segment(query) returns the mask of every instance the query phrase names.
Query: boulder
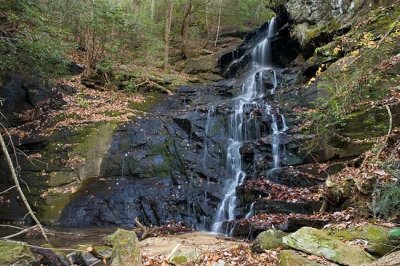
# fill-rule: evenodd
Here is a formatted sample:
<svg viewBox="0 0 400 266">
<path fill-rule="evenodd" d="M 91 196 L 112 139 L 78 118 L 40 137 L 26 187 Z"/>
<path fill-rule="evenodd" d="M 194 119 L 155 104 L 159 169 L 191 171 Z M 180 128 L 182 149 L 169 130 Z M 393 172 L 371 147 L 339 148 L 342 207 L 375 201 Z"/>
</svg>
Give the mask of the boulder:
<svg viewBox="0 0 400 266">
<path fill-rule="evenodd" d="M 373 262 L 374 258 L 361 249 L 357 247 L 346 244 L 320 230 L 308 227 L 304 227 L 297 231 L 287 236 L 283 237 L 283 242 L 286 246 L 315 255 L 324 257 L 327 259 L 340 264 L 354 266 Z"/>
<path fill-rule="evenodd" d="M 182 251 L 178 252 L 172 256 L 169 260 L 169 262 L 175 265 L 185 265 L 190 262 L 198 262 L 200 258 L 200 254 L 195 250 L 184 250 L 186 251 Z"/>
<path fill-rule="evenodd" d="M 27 266 L 31 265 L 35 262 L 35 258 L 26 243 L 13 241 L 6 241 L 0 240 L 0 265 L 10 265 Z"/>
<path fill-rule="evenodd" d="M 398 252 L 394 252 L 387 255 L 372 263 L 361 265 L 364 266 L 396 266 L 400 265 L 400 251 L 396 251 Z"/>
<path fill-rule="evenodd" d="M 104 262 L 97 257 L 96 257 L 91 253 L 89 253 L 85 247 L 82 251 L 75 251 L 67 255 L 69 261 L 76 265 L 85 265 L 98 266 L 102 266 Z M 107 259 L 108 261 L 111 257 L 112 253 L 112 249 L 110 247 L 106 246 L 97 246 L 92 248 L 103 258 Z"/>
<path fill-rule="evenodd" d="M 308 259 L 302 256 L 298 253 L 292 250 L 282 250 L 280 253 L 281 266 L 322 266 L 322 264 L 308 260 Z"/>
<path fill-rule="evenodd" d="M 383 256 L 394 250 L 392 249 L 400 244 L 400 239 L 395 237 L 391 236 L 391 232 L 396 232 L 396 230 L 390 230 L 383 227 L 370 224 L 360 226 L 346 229 L 332 229 L 330 228 L 325 230 L 329 235 L 348 241 L 359 239 L 363 239 L 368 241 L 367 251 L 372 254 L 380 256 Z"/>
<path fill-rule="evenodd" d="M 111 257 L 112 261 L 111 266 L 138 266 L 142 265 L 140 252 L 139 247 L 139 242 L 135 232 L 122 229 L 118 229 L 114 234 L 110 235 L 107 239 L 108 244 L 111 244 L 113 248 Z"/>
<path fill-rule="evenodd" d="M 282 238 L 288 234 L 279 230 L 273 229 L 269 229 L 269 230 L 262 232 L 257 236 L 252 245 L 251 250 L 254 252 L 262 252 L 265 250 L 269 250 L 278 248 L 283 246 Z"/>
</svg>

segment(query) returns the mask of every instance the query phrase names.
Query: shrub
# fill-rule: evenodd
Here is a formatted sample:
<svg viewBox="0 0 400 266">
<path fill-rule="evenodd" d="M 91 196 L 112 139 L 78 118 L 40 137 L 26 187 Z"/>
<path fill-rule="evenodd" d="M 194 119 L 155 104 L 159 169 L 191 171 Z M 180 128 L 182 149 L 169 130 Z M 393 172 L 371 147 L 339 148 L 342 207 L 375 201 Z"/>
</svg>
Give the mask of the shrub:
<svg viewBox="0 0 400 266">
<path fill-rule="evenodd" d="M 396 182 L 388 184 L 383 185 L 378 187 L 374 190 L 372 203 L 370 205 L 372 211 L 375 217 L 383 218 L 386 220 L 392 220 L 400 218 L 400 183 L 398 179 Z"/>
</svg>

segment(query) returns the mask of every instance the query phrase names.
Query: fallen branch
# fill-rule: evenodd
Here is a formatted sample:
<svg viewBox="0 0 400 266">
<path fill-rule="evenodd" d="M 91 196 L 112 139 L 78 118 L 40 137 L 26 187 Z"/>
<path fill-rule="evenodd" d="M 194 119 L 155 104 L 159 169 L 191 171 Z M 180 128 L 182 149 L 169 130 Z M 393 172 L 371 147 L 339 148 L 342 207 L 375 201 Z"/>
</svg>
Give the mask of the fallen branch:
<svg viewBox="0 0 400 266">
<path fill-rule="evenodd" d="M 348 66 L 350 66 L 366 54 L 371 50 L 374 49 L 379 48 L 379 47 L 385 38 L 386 40 L 387 36 L 389 36 L 397 25 L 397 24 L 400 20 L 400 15 L 396 20 L 393 25 L 389 30 L 381 39 L 375 47 L 368 49 L 362 53 L 347 65 Z"/>
<path fill-rule="evenodd" d="M 11 190 L 17 187 L 15 186 L 13 186 L 5 190 L 0 192 L 0 195 L 6 193 Z"/>
<path fill-rule="evenodd" d="M 31 230 L 37 227 L 37 225 L 30 227 L 22 230 L 14 234 L 3 237 L 1 238 L 5 239 L 9 239 L 20 235 L 26 233 Z"/>
<path fill-rule="evenodd" d="M 168 256 L 166 257 L 166 261 L 168 261 L 174 254 L 181 245 L 181 243 L 178 243 Z"/>
<path fill-rule="evenodd" d="M 10 156 L 8 152 L 7 147 L 4 141 L 2 134 L 0 134 L 0 142 L 2 149 L 3 152 L 6 158 L 7 163 L 11 172 L 12 177 L 16 187 L 19 193 L 22 200 L 27 208 L 30 215 L 37 225 L 46 241 L 49 242 L 49 241 L 45 232 L 40 222 L 35 215 L 28 202 L 20 186 L 18 178 L 14 167 Z"/>
<path fill-rule="evenodd" d="M 389 117 L 389 127 L 388 132 L 386 136 L 385 140 L 382 146 L 378 152 L 376 156 L 376 158 L 378 158 L 386 146 L 387 142 L 392 131 L 393 121 L 393 119 L 391 111 L 389 106 L 387 105 L 384 106 L 386 107 Z"/>
<path fill-rule="evenodd" d="M 106 257 L 105 257 L 98 253 L 96 249 L 92 246 L 88 246 L 86 250 L 96 258 L 102 261 L 103 266 L 106 266 L 107 264 L 107 259 L 111 259 Z"/>
<path fill-rule="evenodd" d="M 377 48 L 379 48 L 380 45 L 383 41 L 385 39 L 391 34 L 397 25 L 398 22 L 399 24 L 400 20 L 400 15 L 395 22 L 394 22 L 392 27 L 389 30 L 382 38 L 378 43 L 376 47 Z"/>
<path fill-rule="evenodd" d="M 139 239 L 140 241 L 145 239 L 146 238 L 152 236 L 148 233 L 152 233 L 149 228 L 140 223 L 140 222 L 137 217 L 134 220 L 136 224 L 139 228 L 141 232 L 139 233 L 141 233 Z"/>
</svg>

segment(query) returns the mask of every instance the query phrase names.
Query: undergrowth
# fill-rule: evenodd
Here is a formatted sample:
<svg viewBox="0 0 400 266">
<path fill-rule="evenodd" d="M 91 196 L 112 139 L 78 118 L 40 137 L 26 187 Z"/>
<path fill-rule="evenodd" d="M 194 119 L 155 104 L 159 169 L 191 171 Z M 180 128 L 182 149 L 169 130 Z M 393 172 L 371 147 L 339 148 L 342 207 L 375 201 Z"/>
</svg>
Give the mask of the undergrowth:
<svg viewBox="0 0 400 266">
<path fill-rule="evenodd" d="M 344 57 L 331 65 L 324 71 L 317 71 L 316 76 L 310 80 L 308 86 L 316 86 L 319 93 L 324 95 L 314 102 L 314 110 L 307 113 L 306 119 L 311 122 L 307 133 L 315 136 L 314 140 L 306 150 L 311 151 L 317 147 L 325 147 L 327 139 L 339 132 L 343 128 L 353 112 L 363 110 L 368 105 L 372 104 L 377 101 L 390 97 L 390 91 L 398 82 L 396 75 L 392 73 L 392 67 L 385 64 L 392 57 L 400 52 L 399 48 L 396 44 L 399 38 L 400 32 L 399 26 L 390 34 L 384 38 L 384 34 L 387 30 L 386 26 L 378 32 L 351 32 L 347 35 L 340 37 L 336 40 L 342 47 L 349 45 L 348 40 L 353 40 L 357 35 L 357 41 L 351 44 L 352 50 L 343 55 Z M 380 42 L 383 37 L 384 41 Z"/>
<path fill-rule="evenodd" d="M 389 221 L 391 220 L 400 218 L 400 183 L 398 179 L 396 182 L 384 185 L 376 188 L 373 194 L 373 199 L 370 205 L 370 207 L 375 217 L 379 217 Z"/>
</svg>

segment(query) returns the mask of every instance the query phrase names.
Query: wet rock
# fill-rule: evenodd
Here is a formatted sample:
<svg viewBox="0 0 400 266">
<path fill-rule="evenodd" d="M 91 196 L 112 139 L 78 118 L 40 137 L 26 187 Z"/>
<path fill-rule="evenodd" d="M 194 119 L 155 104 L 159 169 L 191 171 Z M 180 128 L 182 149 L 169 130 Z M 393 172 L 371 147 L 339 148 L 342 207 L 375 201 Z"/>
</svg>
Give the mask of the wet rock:
<svg viewBox="0 0 400 266">
<path fill-rule="evenodd" d="M 13 241 L 13 242 L 8 241 L 0 240 L 0 265 L 9 265 L 28 266 L 33 264 L 36 260 L 26 243 Z"/>
<path fill-rule="evenodd" d="M 112 261 L 111 266 L 138 266 L 142 265 L 142 262 L 139 248 L 139 244 L 138 239 L 135 233 L 136 232 L 120 229 L 119 228 L 116 232 L 107 238 L 108 243 L 112 245 L 113 249 L 111 257 Z"/>
<path fill-rule="evenodd" d="M 51 107 L 55 109 L 61 108 L 61 106 L 65 104 L 61 94 L 56 89 L 51 87 L 43 81 L 38 78 L 32 77 L 26 77 L 19 75 L 15 75 L 5 78 L 0 85 L 0 98 L 2 99 L 2 103 L 0 107 L 0 111 L 3 115 L 0 120 L 7 126 L 18 126 L 30 120 L 29 116 L 23 115 L 28 109 L 39 108 L 41 113 Z"/>
<path fill-rule="evenodd" d="M 67 256 L 69 260 L 69 261 L 76 265 L 85 266 L 91 266 L 91 265 L 95 266 L 99 266 L 103 265 L 103 262 L 99 259 L 94 256 L 88 252 L 84 251 L 76 251 L 71 253 Z"/>
<path fill-rule="evenodd" d="M 328 235 L 322 231 L 317 229 L 306 227 L 304 227 L 297 231 L 283 238 L 283 242 L 286 246 L 315 255 L 325 257 L 325 258 L 334 262 L 346 265 L 355 266 L 372 262 L 374 259 L 361 249 L 344 243 L 333 237 Z"/>
<path fill-rule="evenodd" d="M 245 161 L 250 162 L 252 161 L 254 153 L 255 153 L 255 147 L 254 143 L 250 142 L 245 142 L 247 143 L 243 143 L 243 145 L 239 148 L 239 152 L 245 160 Z"/>
<path fill-rule="evenodd" d="M 308 260 L 305 256 L 300 255 L 298 252 L 291 250 L 282 250 L 280 253 L 281 266 L 322 266 L 323 264 Z"/>
<path fill-rule="evenodd" d="M 268 230 L 263 232 L 258 235 L 254 241 L 250 249 L 254 252 L 262 252 L 265 250 L 277 249 L 278 248 L 283 247 L 283 245 L 282 238 L 288 234 L 275 229 L 270 229 Z"/>
</svg>

